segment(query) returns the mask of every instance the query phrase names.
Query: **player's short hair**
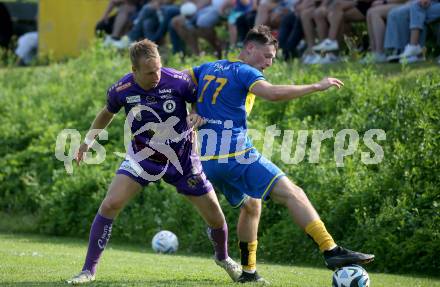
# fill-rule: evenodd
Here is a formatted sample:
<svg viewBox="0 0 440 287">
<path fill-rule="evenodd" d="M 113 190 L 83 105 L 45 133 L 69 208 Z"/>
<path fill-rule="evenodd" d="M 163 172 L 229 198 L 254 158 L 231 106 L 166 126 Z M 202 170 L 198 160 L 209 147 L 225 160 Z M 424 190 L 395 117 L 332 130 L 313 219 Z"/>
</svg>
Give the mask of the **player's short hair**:
<svg viewBox="0 0 440 287">
<path fill-rule="evenodd" d="M 275 49 L 278 49 L 278 40 L 273 36 L 271 31 L 269 27 L 264 25 L 260 25 L 251 29 L 247 34 L 243 42 L 244 46 L 245 45 L 250 42 L 256 42 L 263 45 L 274 45 Z"/>
<path fill-rule="evenodd" d="M 160 57 L 158 50 L 158 46 L 153 42 L 147 39 L 145 39 L 138 42 L 131 44 L 129 50 L 130 58 L 132 65 L 136 66 L 137 68 L 139 60 L 140 59 L 142 58 L 147 59 L 156 58 Z"/>
</svg>

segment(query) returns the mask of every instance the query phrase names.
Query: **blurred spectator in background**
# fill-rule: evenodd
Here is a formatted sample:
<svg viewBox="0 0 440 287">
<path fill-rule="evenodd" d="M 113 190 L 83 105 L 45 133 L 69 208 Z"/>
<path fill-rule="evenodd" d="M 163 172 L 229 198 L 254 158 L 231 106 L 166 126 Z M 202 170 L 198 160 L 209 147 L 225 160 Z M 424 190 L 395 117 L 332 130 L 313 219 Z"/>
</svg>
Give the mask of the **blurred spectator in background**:
<svg viewBox="0 0 440 287">
<path fill-rule="evenodd" d="M 226 15 L 228 24 L 229 42 L 229 47 L 233 49 L 237 46 L 238 33 L 237 28 L 237 19 L 241 16 L 252 11 L 252 10 L 256 9 L 256 0 L 225 0 L 221 8 L 221 15 Z"/>
<path fill-rule="evenodd" d="M 102 31 L 108 35 L 105 39 L 105 45 L 109 45 L 112 44 L 112 41 L 118 40 L 129 31 L 130 28 L 138 10 L 140 9 L 145 1 L 143 0 L 110 0 L 102 18 L 99 21 L 96 26 L 96 32 Z M 117 7 L 117 11 L 115 15 L 111 16 L 112 12 Z"/>
<path fill-rule="evenodd" d="M 3 3 L 0 3 L 0 47 L 7 48 L 9 45 L 9 43 L 13 33 L 13 27 L 11 17 L 6 7 Z"/>
<path fill-rule="evenodd" d="M 237 42 L 237 46 L 241 46 L 244 39 L 249 30 L 254 27 L 256 15 L 257 13 L 257 8 L 259 4 L 259 0 L 254 0 L 254 4 L 251 10 L 245 13 L 244 13 L 236 19 L 236 23 L 235 24 L 237 31 L 238 37 Z"/>
<path fill-rule="evenodd" d="M 314 51 L 329 52 L 339 51 L 339 45 L 337 39 L 345 23 L 357 21 L 366 21 L 367 10 L 371 7 L 372 0 L 361 0 L 357 1 L 349 0 L 335 0 L 333 4 L 329 8 L 327 18 L 329 22 L 329 28 L 328 37 L 320 43 L 312 48 Z M 338 61 L 338 59 L 333 53 L 327 53 L 325 58 L 318 63 L 330 63 Z"/>
<path fill-rule="evenodd" d="M 440 4 L 438 0 L 414 0 L 403 6 L 394 9 L 389 13 L 385 39 L 385 49 L 393 49 L 393 54 L 386 58 L 390 61 L 398 60 L 402 62 L 412 63 L 424 60 L 423 47 L 426 34 L 426 24 L 440 19 Z"/>
<path fill-rule="evenodd" d="M 305 3 L 305 0 L 300 0 L 292 2 L 292 8 L 281 20 L 278 36 L 279 45 L 282 50 L 284 59 L 287 60 L 295 56 L 299 56 L 299 52 L 297 50 L 298 45 L 303 38 L 303 31 L 300 18 L 301 12 L 307 7 L 302 3 Z"/>
<path fill-rule="evenodd" d="M 172 4 L 173 0 L 153 0 L 148 3 L 143 5 L 137 16 L 133 22 L 133 25 L 129 32 L 119 40 L 112 40 L 109 44 L 119 49 L 123 49 L 128 48 L 129 44 L 146 38 L 154 42 L 158 45 L 162 44 L 170 25 L 171 19 L 180 14 L 179 6 Z M 171 40 L 174 46 L 180 45 L 180 39 L 174 30 L 171 34 Z M 179 43 L 175 43 L 177 40 Z"/>
<path fill-rule="evenodd" d="M 313 46 L 315 46 L 316 35 L 315 30 L 315 22 L 318 34 L 318 38 L 320 42 L 326 38 L 328 34 L 328 29 L 327 14 L 324 14 L 327 10 L 330 0 L 319 1 L 313 0 L 302 0 L 299 5 L 300 6 L 299 15 L 301 19 L 302 26 L 307 48 L 305 52 L 302 59 L 304 64 L 316 64 L 321 60 L 321 56 L 313 51 Z"/>
<path fill-rule="evenodd" d="M 134 25 L 128 34 L 128 36 L 131 42 L 138 41 L 144 38 L 146 38 L 160 45 L 167 32 L 172 18 L 180 14 L 179 6 L 173 4 L 173 0 L 153 0 L 143 6 L 134 22 Z"/>
<path fill-rule="evenodd" d="M 28 65 L 32 62 L 37 53 L 38 43 L 38 34 L 35 30 L 34 32 L 29 32 L 24 34 L 18 38 L 17 49 L 16 47 L 15 53 L 18 57 L 17 61 L 17 65 L 23 66 Z"/>
<path fill-rule="evenodd" d="M 261 0 L 257 8 L 257 12 L 255 20 L 255 26 L 264 25 L 268 26 L 274 30 L 278 29 L 281 23 L 281 19 L 293 8 L 293 4 L 297 0 Z"/>
<path fill-rule="evenodd" d="M 221 20 L 221 10 L 225 0 L 195 0 L 193 2 L 197 9 L 193 15 L 184 13 L 186 15 L 180 15 L 173 18 L 171 22 L 172 23 L 172 27 L 190 50 L 193 55 L 200 55 L 200 50 L 198 40 L 199 37 L 206 39 L 209 44 L 214 48 L 217 58 L 221 58 L 222 51 L 222 47 L 214 29 L 215 25 Z M 191 2 L 191 1 L 184 3 L 186 4 Z"/>
<path fill-rule="evenodd" d="M 386 26 L 387 16 L 390 10 L 398 6 L 403 4 L 406 0 L 376 0 L 372 3 L 372 7 L 368 10 L 367 15 L 367 22 L 368 32 L 370 44 L 371 53 L 367 54 L 360 62 L 365 63 L 371 62 L 378 63 L 387 62 L 387 57 L 384 48 L 384 41 Z"/>
</svg>

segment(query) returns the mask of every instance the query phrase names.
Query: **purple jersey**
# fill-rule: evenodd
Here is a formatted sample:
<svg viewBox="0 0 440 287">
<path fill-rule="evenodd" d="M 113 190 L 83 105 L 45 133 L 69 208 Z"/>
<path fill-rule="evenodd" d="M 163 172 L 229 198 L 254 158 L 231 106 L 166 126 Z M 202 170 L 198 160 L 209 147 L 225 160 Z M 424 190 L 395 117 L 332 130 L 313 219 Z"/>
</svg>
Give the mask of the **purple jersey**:
<svg viewBox="0 0 440 287">
<path fill-rule="evenodd" d="M 196 101 L 196 90 L 192 81 L 188 75 L 170 68 L 162 68 L 160 81 L 157 87 L 147 91 L 141 88 L 135 81 L 132 73 L 127 74 L 108 90 L 107 97 L 107 108 L 111 113 L 116 113 L 123 107 L 128 118 L 133 136 L 132 146 L 135 154 L 147 148 L 156 152 L 140 160 L 128 152 L 127 157 L 120 166 L 116 174 L 123 174 L 130 177 L 143 186 L 160 178 L 175 186 L 178 191 L 186 195 L 200 196 L 212 190 L 212 186 L 203 172 L 200 160 L 192 146 L 192 134 L 187 125 L 186 120 L 187 115 L 186 102 L 192 103 Z M 174 165 L 171 154 L 174 154 L 181 171 Z M 167 152 L 167 148 L 171 148 L 171 153 Z"/>
<path fill-rule="evenodd" d="M 132 72 L 123 77 L 108 90 L 107 95 L 107 109 L 113 113 L 117 113 L 123 106 L 127 116 L 131 113 L 133 120 L 131 124 L 131 131 L 133 135 L 135 151 L 140 150 L 146 146 L 150 146 L 150 140 L 155 139 L 161 134 L 168 141 L 162 142 L 168 145 L 179 154 L 181 154 L 186 141 L 190 139 L 191 135 L 187 131 L 188 129 L 186 121 L 187 113 L 186 106 L 186 102 L 192 103 L 196 101 L 196 90 L 189 76 L 176 70 L 169 68 L 161 68 L 161 78 L 159 84 L 154 88 L 147 91 L 140 87 L 135 81 Z M 176 117 L 172 125 L 154 125 L 167 122 L 172 116 Z M 160 155 L 154 155 L 160 159 Z M 168 134 L 163 135 L 164 131 Z"/>
</svg>

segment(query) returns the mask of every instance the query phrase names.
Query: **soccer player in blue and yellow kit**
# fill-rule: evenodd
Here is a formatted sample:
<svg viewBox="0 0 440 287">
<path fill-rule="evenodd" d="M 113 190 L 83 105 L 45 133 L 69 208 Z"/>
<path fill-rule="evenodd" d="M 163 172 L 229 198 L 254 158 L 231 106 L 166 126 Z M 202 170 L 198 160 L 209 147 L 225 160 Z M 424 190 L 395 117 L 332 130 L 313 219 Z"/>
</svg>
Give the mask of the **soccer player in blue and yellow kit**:
<svg viewBox="0 0 440 287">
<path fill-rule="evenodd" d="M 133 72 L 126 74 L 107 91 L 107 104 L 97 115 L 91 126 L 91 130 L 102 130 L 110 123 L 116 113 L 123 108 L 127 116 L 128 122 L 133 138 L 128 147 L 127 157 L 121 164 L 99 208 L 91 227 L 87 255 L 81 272 L 67 282 L 75 285 L 94 281 L 97 265 L 111 234 L 113 221 L 127 203 L 144 187 L 160 178 L 172 185 L 194 205 L 209 227 L 208 234 L 214 245 L 216 263 L 225 270 L 234 281 L 241 275 L 241 267 L 228 256 L 227 247 L 228 230 L 225 219 L 212 186 L 203 172 L 199 157 L 193 147 L 192 127 L 202 122 L 197 116 L 187 114 L 186 103 L 192 103 L 196 101 L 195 89 L 188 75 L 173 69 L 162 67 L 157 45 L 146 39 L 131 45 L 130 52 Z M 80 164 L 95 138 L 87 138 L 79 148 L 76 160 Z M 178 160 L 173 162 L 173 158 Z"/>
<path fill-rule="evenodd" d="M 201 145 L 202 165 L 207 176 L 217 189 L 221 190 L 231 205 L 236 207 L 242 206 L 237 227 L 243 272 L 238 282 L 266 281 L 256 273 L 257 233 L 261 207 L 261 201 L 270 198 L 286 207 L 294 222 L 300 226 L 318 245 L 328 268 L 333 269 L 350 264 L 361 264 L 373 261 L 374 255 L 351 251 L 337 245 L 326 229 L 318 214 L 302 189 L 296 185 L 275 165 L 264 157 L 255 149 L 246 133 L 247 126 L 246 119 L 256 96 L 271 101 L 292 100 L 314 92 L 323 91 L 333 86 L 340 88 L 343 84 L 340 80 L 333 78 L 326 78 L 314 84 L 306 85 L 273 85 L 264 79 L 263 70 L 271 66 L 277 50 L 277 41 L 266 26 L 259 26 L 250 30 L 247 35 L 238 61 L 221 60 L 194 67 L 189 71 L 198 88 L 197 113 L 208 122 L 199 131 L 199 141 Z"/>
</svg>

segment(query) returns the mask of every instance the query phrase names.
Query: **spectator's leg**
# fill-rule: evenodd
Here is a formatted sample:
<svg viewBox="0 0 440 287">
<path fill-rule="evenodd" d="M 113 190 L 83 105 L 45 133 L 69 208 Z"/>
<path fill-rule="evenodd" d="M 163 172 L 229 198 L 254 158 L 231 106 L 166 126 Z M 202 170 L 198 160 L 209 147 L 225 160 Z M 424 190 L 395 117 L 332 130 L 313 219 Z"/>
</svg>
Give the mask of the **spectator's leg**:
<svg viewBox="0 0 440 287">
<path fill-rule="evenodd" d="M 150 19 L 150 18 L 155 16 L 155 12 L 154 8 L 153 8 L 147 4 L 143 6 L 134 22 L 133 26 L 129 32 L 128 35 L 131 41 L 136 41 L 144 37 L 144 25 L 145 20 Z"/>
<path fill-rule="evenodd" d="M 116 16 L 112 16 L 106 21 L 102 21 L 98 22 L 95 28 L 96 33 L 104 32 L 105 34 L 110 35 L 112 34 L 112 32 Z"/>
<path fill-rule="evenodd" d="M 440 3 L 438 2 L 434 2 L 436 3 L 432 3 L 427 12 L 426 21 L 428 23 L 430 23 L 436 21 L 440 19 Z M 437 23 L 435 27 L 436 35 L 437 39 L 436 43 L 440 46 L 440 23 Z M 439 65 L 440 63 L 440 57 L 439 59 Z"/>
<path fill-rule="evenodd" d="M 329 25 L 327 20 L 327 16 L 328 12 L 327 7 L 321 5 L 319 8 L 314 11 L 313 15 L 313 19 L 316 24 L 316 26 L 318 38 L 320 42 L 326 38 L 327 38 L 329 30 Z"/>
<path fill-rule="evenodd" d="M 307 45 L 307 49 L 306 54 L 312 53 L 312 48 L 315 44 L 315 32 L 313 23 L 313 19 L 314 7 L 310 7 L 308 8 L 303 10 L 300 15 L 305 39 Z"/>
<path fill-rule="evenodd" d="M 282 18 L 280 26 L 278 36 L 279 46 L 283 51 L 287 48 L 286 47 L 287 40 L 291 31 L 292 31 L 295 19 L 296 18 L 294 12 L 290 12 Z"/>
<path fill-rule="evenodd" d="M 298 53 L 296 49 L 298 45 L 303 38 L 303 31 L 301 23 L 301 20 L 295 15 L 293 15 L 294 23 L 293 22 L 293 27 L 287 39 L 286 46 L 286 50 L 289 51 L 291 57 L 296 56 L 294 55 Z"/>
<path fill-rule="evenodd" d="M 130 25 L 130 18 L 136 11 L 136 7 L 137 6 L 126 3 L 124 3 L 118 8 L 118 12 L 116 16 L 113 28 L 112 34 L 112 38 L 116 39 L 120 39 L 123 35 L 125 35 L 128 30 L 128 28 Z"/>
<path fill-rule="evenodd" d="M 409 6 L 407 3 L 406 5 L 400 6 L 393 9 L 388 13 L 387 20 L 386 30 L 385 35 L 384 48 L 393 50 L 402 51 L 405 46 L 409 41 Z"/>
<path fill-rule="evenodd" d="M 180 11 L 178 6 L 174 5 L 167 5 L 162 7 L 163 21 L 159 23 L 159 26 L 155 33 L 151 36 L 151 40 L 157 43 L 165 36 L 169 28 L 171 20 L 176 16 L 180 14 Z"/>
<path fill-rule="evenodd" d="M 237 28 L 235 24 L 228 23 L 229 40 L 229 44 L 231 48 L 235 47 L 237 43 L 237 39 L 238 37 L 237 33 Z"/>
<path fill-rule="evenodd" d="M 333 4 L 329 9 L 329 13 L 327 15 L 330 27 L 329 30 L 328 38 L 332 40 L 336 40 L 339 32 L 343 24 L 343 21 L 349 19 L 363 19 L 365 18 L 360 11 L 355 8 L 355 2 L 353 1 L 340 0 L 336 0 Z"/>
<path fill-rule="evenodd" d="M 236 24 L 238 35 L 238 41 L 242 43 L 248 31 L 254 26 L 256 15 L 256 11 L 252 11 L 250 12 L 245 14 L 237 18 Z"/>
<path fill-rule="evenodd" d="M 430 6 L 426 8 L 421 7 L 417 2 L 413 2 L 410 6 L 410 44 L 415 45 L 422 44 L 421 37 L 421 33 L 424 29 L 425 24 L 436 20 L 440 18 L 440 2 L 432 2 Z"/>
<path fill-rule="evenodd" d="M 426 22 L 429 23 L 436 21 L 440 19 L 440 2 L 433 2 L 429 8 L 427 9 L 426 18 Z"/>
<path fill-rule="evenodd" d="M 370 43 L 372 52 L 380 53 L 384 53 L 384 38 L 386 27 L 386 19 L 389 11 L 394 8 L 398 6 L 397 4 L 389 4 L 387 5 L 383 5 L 371 8 L 368 10 L 367 14 L 368 34 L 369 32 Z"/>
<path fill-rule="evenodd" d="M 172 45 L 172 49 L 174 54 L 180 53 L 184 53 L 185 49 L 185 44 L 176 31 L 172 25 L 169 25 L 169 28 L 168 28 L 170 36 L 170 40 Z M 170 24 L 172 24 L 172 20 L 175 18 L 172 18 Z"/>
<path fill-rule="evenodd" d="M 184 16 L 181 15 L 174 17 L 171 22 L 172 27 L 176 31 L 179 38 L 183 40 L 185 44 L 191 51 L 194 55 L 198 55 L 199 54 L 199 50 L 197 33 L 195 32 L 195 28 L 191 28 L 187 27 L 187 22 L 186 24 L 187 19 Z"/>
<path fill-rule="evenodd" d="M 277 5 L 277 4 L 270 0 L 266 0 L 266 1 L 263 0 L 258 6 L 255 21 L 255 26 L 262 25 L 268 25 L 270 17 L 270 13 Z"/>
<path fill-rule="evenodd" d="M 219 22 L 220 18 L 220 14 L 214 6 L 209 6 L 200 10 L 200 12 L 196 22 L 196 26 L 198 27 L 197 32 L 199 36 L 207 40 L 209 44 L 213 47 L 216 52 L 216 56 L 221 59 L 222 50 L 221 45 L 214 28 L 217 23 Z"/>
<path fill-rule="evenodd" d="M 418 45 L 419 43 L 420 37 L 420 33 L 423 29 L 425 24 L 426 18 L 427 9 L 423 7 L 420 6 L 418 1 L 410 3 L 410 44 L 413 45 Z"/>
<path fill-rule="evenodd" d="M 234 48 L 237 44 L 238 34 L 236 23 L 238 18 L 243 15 L 243 12 L 241 12 L 233 10 L 229 15 L 227 20 L 229 37 L 229 46 L 230 48 Z"/>
</svg>

